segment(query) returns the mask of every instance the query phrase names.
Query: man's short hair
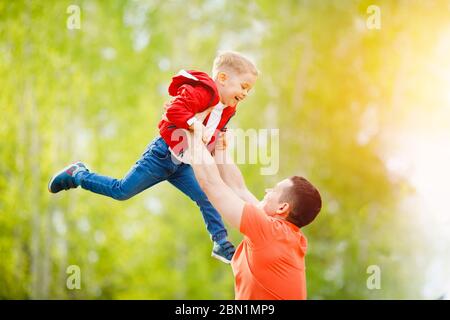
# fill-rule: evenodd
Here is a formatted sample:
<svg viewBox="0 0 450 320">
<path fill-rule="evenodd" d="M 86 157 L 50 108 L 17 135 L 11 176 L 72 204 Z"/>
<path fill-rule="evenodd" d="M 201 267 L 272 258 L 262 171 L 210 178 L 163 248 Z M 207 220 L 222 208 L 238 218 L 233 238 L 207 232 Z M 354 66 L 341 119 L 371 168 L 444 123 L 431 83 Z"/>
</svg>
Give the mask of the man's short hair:
<svg viewBox="0 0 450 320">
<path fill-rule="evenodd" d="M 322 203 L 320 193 L 309 181 L 302 177 L 294 176 L 290 178 L 292 185 L 284 190 L 280 198 L 280 202 L 286 202 L 290 204 L 291 210 L 286 219 L 288 221 L 294 224 L 300 228 L 305 226 L 312 222 L 318 214 L 321 209 Z"/>
<path fill-rule="evenodd" d="M 254 63 L 249 59 L 245 57 L 241 54 L 237 52 L 231 51 L 222 51 L 224 52 L 219 52 L 214 61 L 212 73 L 215 79 L 219 71 L 226 69 L 230 69 L 235 72 L 239 74 L 247 72 L 254 74 L 256 76 L 258 76 L 259 72 L 256 67 Z"/>
</svg>

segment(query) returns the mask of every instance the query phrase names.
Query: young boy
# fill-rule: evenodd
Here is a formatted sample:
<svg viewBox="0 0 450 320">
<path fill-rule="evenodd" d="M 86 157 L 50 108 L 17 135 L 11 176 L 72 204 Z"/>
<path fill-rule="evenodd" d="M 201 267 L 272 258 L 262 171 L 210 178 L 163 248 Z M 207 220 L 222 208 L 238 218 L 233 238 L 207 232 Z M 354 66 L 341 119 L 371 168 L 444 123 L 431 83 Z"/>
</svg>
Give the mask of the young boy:
<svg viewBox="0 0 450 320">
<path fill-rule="evenodd" d="M 202 214 L 208 231 L 214 244 L 212 256 L 229 264 L 236 248 L 227 240 L 227 232 L 220 215 L 212 205 L 198 184 L 191 166 L 183 158 L 187 145 L 183 129 L 188 129 L 200 133 L 209 150 L 213 151 L 218 132 L 226 130 L 225 126 L 234 114 L 238 103 L 246 98 L 249 91 L 253 86 L 258 75 L 258 71 L 252 62 L 237 52 L 225 52 L 219 54 L 214 61 L 212 78 L 203 72 L 182 70 L 173 78 L 168 90 L 170 95 L 174 97 L 166 106 L 166 111 L 159 125 L 160 137 L 155 138 L 147 147 L 144 153 L 123 179 L 116 179 L 90 172 L 83 163 L 79 162 L 71 164 L 53 176 L 48 185 L 49 192 L 53 193 L 78 187 L 119 200 L 126 200 L 160 182 L 166 180 L 188 196 L 198 205 Z"/>
</svg>

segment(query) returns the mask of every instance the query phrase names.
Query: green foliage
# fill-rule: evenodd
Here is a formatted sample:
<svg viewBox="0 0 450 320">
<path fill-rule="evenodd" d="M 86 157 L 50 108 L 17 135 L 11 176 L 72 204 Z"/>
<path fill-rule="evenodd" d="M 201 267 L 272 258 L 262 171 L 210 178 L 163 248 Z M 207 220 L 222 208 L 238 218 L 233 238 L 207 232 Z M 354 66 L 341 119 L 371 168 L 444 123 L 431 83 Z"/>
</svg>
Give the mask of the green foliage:
<svg viewBox="0 0 450 320">
<path fill-rule="evenodd" d="M 251 96 L 241 106 L 231 125 L 235 128 L 280 128 L 280 170 L 276 176 L 261 176 L 257 165 L 240 165 L 248 186 L 258 196 L 262 196 L 265 188 L 287 176 L 301 173 L 318 186 L 323 196 L 323 209 L 317 220 L 304 230 L 310 243 L 307 261 L 308 294 L 311 299 L 419 298 L 422 279 L 414 275 L 412 224 L 397 206 L 407 191 L 404 182 L 391 180 L 379 153 L 379 137 L 376 133 L 367 143 L 357 143 L 361 120 L 370 105 L 374 105 L 383 124 L 388 117 L 394 93 L 392 88 L 401 57 L 391 51 L 399 37 L 422 35 L 414 26 L 423 8 L 416 2 L 382 2 L 384 24 L 391 26 L 388 32 L 366 30 L 365 25 L 367 1 L 190 1 L 188 6 L 182 1 L 74 1 L 81 9 L 81 30 L 66 29 L 67 8 L 73 1 L 0 1 L 0 103 L 2 118 L 0 128 L 0 299 L 61 298 L 68 299 L 234 299 L 233 276 L 229 267 L 209 257 L 212 246 L 196 205 L 168 183 L 163 183 L 123 203 L 80 190 L 51 195 L 46 190 L 47 182 L 54 171 L 76 159 L 82 159 L 96 172 L 117 177 L 123 176 L 158 132 L 157 127 L 171 76 L 181 68 L 195 68 L 209 72 L 217 50 L 230 48 L 248 54 L 255 59 L 262 73 Z M 383 273 L 382 290 L 367 290 L 368 265 L 379 265 Z M 66 289 L 68 265 L 79 265 L 82 276 L 81 290 Z M 436 13 L 426 20 L 437 27 L 444 18 Z M 232 238 L 237 244 L 242 236 L 232 230 Z"/>
</svg>

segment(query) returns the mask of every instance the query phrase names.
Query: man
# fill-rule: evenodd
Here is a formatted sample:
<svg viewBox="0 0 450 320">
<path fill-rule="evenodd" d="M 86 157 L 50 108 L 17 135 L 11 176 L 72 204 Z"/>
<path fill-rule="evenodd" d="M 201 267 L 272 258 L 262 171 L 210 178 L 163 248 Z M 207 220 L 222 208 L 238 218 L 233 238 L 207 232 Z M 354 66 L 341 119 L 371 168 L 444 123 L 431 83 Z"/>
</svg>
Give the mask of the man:
<svg viewBox="0 0 450 320">
<path fill-rule="evenodd" d="M 213 205 L 227 222 L 233 227 L 238 229 L 244 236 L 234 255 L 231 263 L 235 280 L 235 298 L 239 300 L 258 299 L 262 300 L 279 299 L 306 299 L 305 257 L 307 246 L 307 240 L 300 229 L 312 222 L 321 209 L 321 197 L 316 188 L 304 178 L 296 176 L 280 181 L 274 188 L 266 190 L 265 197 L 260 201 L 247 189 L 241 173 L 226 152 L 226 146 L 223 133 L 219 139 L 222 142 L 217 144 L 214 159 L 207 150 L 202 142 L 200 133 L 187 133 L 192 166 L 196 177 L 200 185 Z"/>
</svg>

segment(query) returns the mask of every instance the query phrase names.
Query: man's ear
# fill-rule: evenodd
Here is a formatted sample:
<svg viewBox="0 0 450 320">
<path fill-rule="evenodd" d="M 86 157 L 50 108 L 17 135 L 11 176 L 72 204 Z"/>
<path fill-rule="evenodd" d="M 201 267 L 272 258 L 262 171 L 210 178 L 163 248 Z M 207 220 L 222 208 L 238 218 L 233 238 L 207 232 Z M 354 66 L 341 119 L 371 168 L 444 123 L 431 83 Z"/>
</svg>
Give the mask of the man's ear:
<svg viewBox="0 0 450 320">
<path fill-rule="evenodd" d="M 276 213 L 277 215 L 284 216 L 284 217 L 288 215 L 291 209 L 290 204 L 286 202 L 284 202 L 279 205 L 277 210 Z"/>
</svg>

